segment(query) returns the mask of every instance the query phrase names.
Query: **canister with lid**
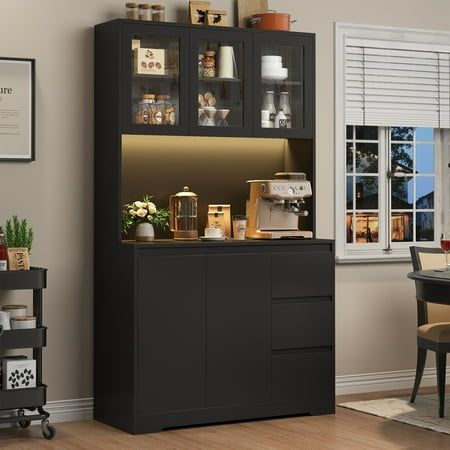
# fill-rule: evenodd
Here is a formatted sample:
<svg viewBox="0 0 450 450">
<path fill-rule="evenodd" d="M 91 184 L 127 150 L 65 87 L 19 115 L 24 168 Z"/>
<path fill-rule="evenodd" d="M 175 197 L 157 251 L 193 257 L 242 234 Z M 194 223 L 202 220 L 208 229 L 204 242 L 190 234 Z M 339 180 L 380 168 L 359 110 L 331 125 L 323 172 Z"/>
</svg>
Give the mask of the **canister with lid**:
<svg viewBox="0 0 450 450">
<path fill-rule="evenodd" d="M 170 97 L 167 95 L 157 95 L 156 98 L 156 103 L 155 120 L 155 124 L 159 125 L 164 124 L 166 124 L 165 120 L 166 106 L 166 100 Z"/>
<path fill-rule="evenodd" d="M 140 20 L 144 20 L 151 21 L 152 19 L 152 12 L 151 5 L 149 4 L 139 4 L 139 18 Z"/>
<path fill-rule="evenodd" d="M 134 3 L 128 2 L 130 3 L 126 3 L 126 18 L 135 20 L 139 19 L 138 5 L 135 3 Z"/>
<path fill-rule="evenodd" d="M 156 111 L 155 96 L 154 94 L 144 94 L 138 104 L 136 109 L 135 122 L 138 124 L 155 124 L 155 115 Z"/>
<path fill-rule="evenodd" d="M 14 305 L 10 304 L 12 305 L 6 305 L 2 306 L 2 310 L 10 313 L 9 318 L 10 316 L 10 319 L 17 317 L 25 317 L 27 314 L 27 306 L 25 305 Z"/>
<path fill-rule="evenodd" d="M 152 5 L 152 20 L 155 21 L 160 22 L 164 22 L 165 20 L 165 6 L 161 4 L 154 4 L 156 5 Z"/>
<path fill-rule="evenodd" d="M 26 316 L 22 317 L 14 317 L 10 319 L 11 321 L 11 329 L 15 330 L 16 329 L 29 329 L 36 328 L 36 316 Z"/>
<path fill-rule="evenodd" d="M 212 50 L 207 50 L 204 55 L 203 66 L 203 76 L 206 77 L 215 77 L 216 67 L 216 60 L 215 56 L 216 52 Z"/>
</svg>

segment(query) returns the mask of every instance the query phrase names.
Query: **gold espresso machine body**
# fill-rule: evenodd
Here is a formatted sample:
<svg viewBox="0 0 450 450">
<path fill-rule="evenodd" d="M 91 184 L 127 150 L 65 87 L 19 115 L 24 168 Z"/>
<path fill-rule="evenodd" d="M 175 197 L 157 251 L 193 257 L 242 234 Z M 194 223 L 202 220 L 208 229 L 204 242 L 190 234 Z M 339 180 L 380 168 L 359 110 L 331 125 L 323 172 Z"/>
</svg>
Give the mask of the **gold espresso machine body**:
<svg viewBox="0 0 450 450">
<path fill-rule="evenodd" d="M 304 198 L 312 196 L 311 184 L 304 173 L 282 172 L 275 174 L 275 180 L 251 180 L 247 181 L 250 185 L 250 196 L 247 213 L 248 219 L 246 231 L 246 237 L 256 239 L 305 238 L 313 238 L 312 231 L 299 230 L 299 217 L 304 217 L 308 215 L 308 211 L 302 209 L 305 203 Z"/>
</svg>

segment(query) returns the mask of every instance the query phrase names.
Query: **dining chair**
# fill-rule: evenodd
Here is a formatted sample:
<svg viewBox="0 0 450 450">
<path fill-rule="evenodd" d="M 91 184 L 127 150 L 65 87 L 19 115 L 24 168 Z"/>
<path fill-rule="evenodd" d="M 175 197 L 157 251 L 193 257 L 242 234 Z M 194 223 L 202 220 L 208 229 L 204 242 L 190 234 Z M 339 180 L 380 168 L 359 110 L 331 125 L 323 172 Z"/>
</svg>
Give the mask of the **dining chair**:
<svg viewBox="0 0 450 450">
<path fill-rule="evenodd" d="M 434 351 L 436 356 L 436 367 L 439 403 L 439 418 L 444 417 L 445 384 L 446 372 L 446 355 L 450 350 L 450 306 L 427 302 L 426 299 L 420 299 L 416 297 L 417 301 L 417 360 L 415 380 L 410 403 L 414 403 L 422 377 L 426 360 L 427 350 Z M 445 253 L 439 248 L 434 248 L 411 246 L 410 249 L 414 271 L 427 270 L 445 267 Z"/>
</svg>

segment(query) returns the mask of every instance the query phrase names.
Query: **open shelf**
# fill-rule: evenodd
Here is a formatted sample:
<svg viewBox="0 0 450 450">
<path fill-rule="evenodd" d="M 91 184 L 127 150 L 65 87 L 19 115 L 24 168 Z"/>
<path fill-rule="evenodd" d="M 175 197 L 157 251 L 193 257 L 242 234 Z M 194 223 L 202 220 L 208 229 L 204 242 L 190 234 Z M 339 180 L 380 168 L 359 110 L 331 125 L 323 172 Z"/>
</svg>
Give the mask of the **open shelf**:
<svg viewBox="0 0 450 450">
<path fill-rule="evenodd" d="M 239 78 L 230 78 L 210 77 L 199 77 L 198 80 L 200 82 L 215 82 L 219 83 L 220 82 L 236 83 L 240 83 L 243 81 Z"/>
<path fill-rule="evenodd" d="M 146 79 L 159 81 L 160 80 L 177 80 L 179 77 L 179 75 L 173 75 L 175 74 L 167 75 L 146 74 L 132 74 L 132 77 L 136 79 Z"/>
<path fill-rule="evenodd" d="M 33 289 L 42 289 L 46 287 L 46 277 L 47 269 L 35 267 L 33 267 L 29 270 L 23 271 L 8 271 L 0 272 L 0 290 L 10 290 Z"/>
<path fill-rule="evenodd" d="M 296 86 L 302 86 L 304 82 L 298 81 L 278 80 L 272 80 L 264 79 L 260 82 L 264 85 L 270 84 L 271 85 L 275 84 L 276 85 Z"/>
<path fill-rule="evenodd" d="M 4 331 L 2 335 L 0 335 L 0 350 L 10 349 L 29 348 L 35 348 L 42 347 L 46 346 L 46 341 L 47 327 L 38 327 L 40 328 L 17 330 L 8 330 Z"/>
<path fill-rule="evenodd" d="M 0 410 L 16 409 L 23 408 L 30 408 L 45 405 L 46 401 L 46 385 L 41 384 L 40 386 L 33 388 L 20 389 L 0 390 Z"/>
</svg>

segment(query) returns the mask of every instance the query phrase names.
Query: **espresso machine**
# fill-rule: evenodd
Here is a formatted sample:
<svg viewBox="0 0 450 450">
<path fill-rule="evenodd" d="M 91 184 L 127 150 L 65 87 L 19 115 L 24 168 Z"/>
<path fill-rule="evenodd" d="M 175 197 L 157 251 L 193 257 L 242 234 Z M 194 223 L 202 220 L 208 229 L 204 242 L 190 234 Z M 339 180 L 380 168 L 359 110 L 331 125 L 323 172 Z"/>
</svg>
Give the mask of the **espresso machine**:
<svg viewBox="0 0 450 450">
<path fill-rule="evenodd" d="M 289 172 L 275 173 L 275 180 L 251 180 L 247 181 L 250 185 L 250 198 L 248 203 L 246 237 L 260 239 L 301 238 L 313 238 L 312 232 L 299 230 L 299 217 L 304 217 L 308 215 L 308 211 L 302 209 L 305 202 L 304 198 L 311 197 L 312 193 L 311 185 L 304 173 Z"/>
</svg>

